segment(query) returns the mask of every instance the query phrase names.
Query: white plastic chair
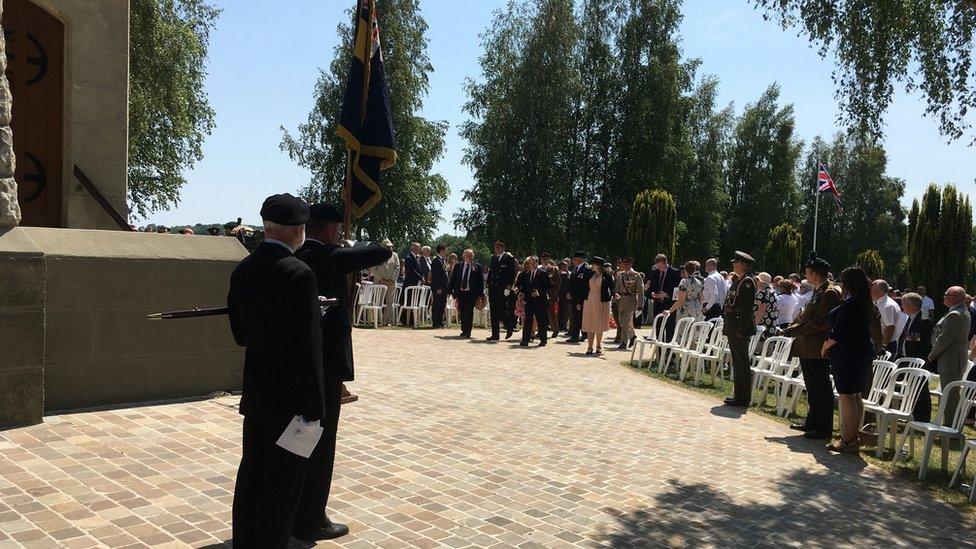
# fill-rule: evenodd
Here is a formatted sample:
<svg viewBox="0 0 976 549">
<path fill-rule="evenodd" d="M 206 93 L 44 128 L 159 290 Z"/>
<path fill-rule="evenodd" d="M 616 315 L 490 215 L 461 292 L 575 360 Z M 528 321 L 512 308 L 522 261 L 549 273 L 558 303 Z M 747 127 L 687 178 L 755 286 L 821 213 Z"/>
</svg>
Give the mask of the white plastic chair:
<svg viewBox="0 0 976 549">
<path fill-rule="evenodd" d="M 964 445 L 959 462 L 951 479 L 949 485 L 950 489 L 954 486 L 958 477 L 965 474 L 965 464 L 970 451 L 976 450 L 976 440 L 969 440 Z M 976 502 L 976 476 L 970 486 L 969 502 Z"/>
<path fill-rule="evenodd" d="M 633 347 L 630 361 L 633 365 L 635 354 L 637 357 L 636 367 L 641 368 L 643 363 L 645 349 L 650 345 L 651 352 L 648 364 L 649 369 L 653 363 L 658 346 L 655 344 L 665 339 L 666 329 L 666 315 L 658 314 L 653 318 L 650 333 L 645 336 L 637 338 Z"/>
<path fill-rule="evenodd" d="M 753 357 L 753 366 L 749 367 L 752 372 L 752 401 L 758 404 L 765 403 L 768 392 L 769 377 L 780 372 L 782 366 L 788 361 L 792 338 L 781 336 L 773 336 L 766 339 L 763 343 L 762 352 L 758 355 Z"/>
<path fill-rule="evenodd" d="M 927 390 L 928 379 L 931 375 L 928 371 L 918 368 L 897 368 L 890 375 L 882 404 L 876 404 L 864 403 L 864 411 L 874 413 L 877 420 L 878 443 L 875 457 L 881 458 L 886 447 L 885 439 L 890 433 L 891 445 L 894 449 L 899 423 L 913 421 L 912 411 L 922 390 Z"/>
<path fill-rule="evenodd" d="M 966 419 L 976 399 L 976 382 L 962 381 L 955 381 L 948 384 L 943 391 L 947 395 L 954 391 L 959 391 L 959 402 L 951 418 L 947 416 L 946 404 L 949 399 L 941 399 L 935 423 L 925 422 L 909 421 L 896 449 L 893 461 L 897 463 L 902 457 L 902 450 L 907 439 L 916 431 L 923 435 L 924 441 L 923 451 L 919 471 L 919 479 L 925 479 L 928 467 L 928 462 L 934 441 L 937 436 L 941 440 L 942 460 L 942 468 L 944 472 L 948 468 L 949 440 L 961 440 L 965 443 L 966 438 L 962 430 Z M 914 436 L 910 439 L 914 444 Z"/>
<path fill-rule="evenodd" d="M 708 321 L 699 321 L 692 324 L 683 347 L 672 349 L 671 357 L 677 362 L 678 374 L 679 381 L 684 381 L 686 375 L 692 359 L 695 354 L 701 354 L 709 340 L 714 325 Z M 664 374 L 667 375 L 669 368 L 669 364 L 664 364 Z"/>
<path fill-rule="evenodd" d="M 413 286 L 405 288 L 406 294 L 406 299 L 404 304 L 400 310 L 406 314 L 405 325 L 412 323 L 415 328 L 427 324 L 429 317 L 428 315 L 429 311 L 428 304 L 430 296 L 430 288 L 425 286 Z"/>
<path fill-rule="evenodd" d="M 661 359 L 658 363 L 657 370 L 660 374 L 670 358 L 670 353 L 672 349 L 680 348 L 684 346 L 688 333 L 695 321 L 692 317 L 684 317 L 677 320 L 675 326 L 671 341 L 666 341 L 660 340 L 655 343 L 655 347 L 661 352 Z M 652 357 L 657 352 L 652 350 Z"/>
<path fill-rule="evenodd" d="M 459 324 L 459 313 L 454 298 L 448 295 L 446 299 L 444 314 L 444 320 L 445 326 L 449 327 L 456 324 Z"/>
<path fill-rule="evenodd" d="M 364 319 L 367 323 L 371 317 L 374 328 L 379 327 L 385 306 L 385 299 L 388 289 L 387 287 L 381 284 L 373 284 L 364 287 L 362 293 L 365 298 L 360 306 L 356 321 L 356 325 L 363 325 Z"/>
<path fill-rule="evenodd" d="M 693 377 L 693 381 L 696 386 L 700 384 L 701 376 L 705 374 L 707 365 L 711 365 L 711 383 L 714 386 L 717 375 L 722 365 L 722 360 L 725 351 L 728 347 L 728 341 L 726 336 L 722 332 L 722 327 L 721 323 L 716 323 L 704 348 L 701 352 L 692 354 L 691 358 L 695 363 L 695 368 Z"/>
<path fill-rule="evenodd" d="M 395 283 L 394 293 L 393 308 L 393 315 L 392 324 L 395 326 L 399 325 L 401 302 L 403 290 L 403 286 L 399 283 Z"/>
<path fill-rule="evenodd" d="M 941 401 L 942 395 L 943 393 L 941 383 L 941 378 L 938 376 L 933 376 L 936 381 L 936 388 L 930 391 L 930 393 Z M 973 361 L 968 361 L 967 367 L 962 375 L 961 380 L 967 380 L 971 371 L 973 368 Z M 922 360 L 920 359 L 914 359 L 917 360 Z M 923 365 L 924 367 L 924 360 Z"/>
</svg>

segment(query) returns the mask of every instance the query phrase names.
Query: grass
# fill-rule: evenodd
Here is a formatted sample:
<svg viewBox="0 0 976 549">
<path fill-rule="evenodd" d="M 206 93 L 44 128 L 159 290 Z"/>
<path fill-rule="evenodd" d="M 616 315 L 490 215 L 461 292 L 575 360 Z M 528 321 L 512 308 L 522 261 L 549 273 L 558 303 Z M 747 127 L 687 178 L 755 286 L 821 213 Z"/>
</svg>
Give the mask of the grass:
<svg viewBox="0 0 976 549">
<path fill-rule="evenodd" d="M 968 502 L 968 493 L 958 492 L 958 481 L 955 489 L 949 489 L 948 483 L 961 455 L 960 450 L 950 450 L 949 455 L 948 472 L 941 471 L 941 444 L 936 442 L 930 455 L 928 471 L 924 480 L 918 480 L 918 471 L 922 449 L 921 438 L 917 436 L 914 453 L 896 464 L 891 461 L 892 451 L 886 451 L 885 458 L 879 459 L 875 457 L 875 446 L 867 446 L 862 448 L 860 455 L 865 461 L 890 473 L 906 482 L 915 484 L 931 493 L 938 499 L 959 508 L 976 518 L 976 504 Z M 732 387 L 732 382 L 717 377 L 715 384 L 711 384 L 711 376 L 703 376 L 699 387 L 692 385 L 693 377 L 688 375 L 685 382 L 678 380 L 676 375 L 666 375 L 658 373 L 650 367 L 638 368 L 629 361 L 622 361 L 622 365 L 649 377 L 721 400 L 730 395 Z M 775 401 L 770 394 L 764 403 L 750 406 L 750 412 L 757 413 L 774 421 L 787 424 L 805 418 L 808 408 L 805 396 L 800 397 L 794 414 L 787 419 L 776 415 Z M 973 482 L 973 460 L 971 456 L 967 474 L 962 481 L 968 483 Z M 965 432 L 968 439 L 976 438 L 976 431 L 971 427 L 966 427 Z M 839 420 L 836 409 L 834 415 L 835 435 Z M 933 416 L 936 412 L 936 400 L 933 404 Z"/>
</svg>

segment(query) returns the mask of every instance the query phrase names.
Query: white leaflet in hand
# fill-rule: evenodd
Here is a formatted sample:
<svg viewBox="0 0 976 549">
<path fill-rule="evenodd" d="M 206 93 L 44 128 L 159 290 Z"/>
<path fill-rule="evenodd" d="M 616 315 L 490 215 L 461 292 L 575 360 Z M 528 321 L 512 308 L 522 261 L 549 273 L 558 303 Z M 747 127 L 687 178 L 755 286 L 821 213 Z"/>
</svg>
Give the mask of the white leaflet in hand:
<svg viewBox="0 0 976 549">
<path fill-rule="evenodd" d="M 304 458 L 308 458 L 317 444 L 323 432 L 323 428 L 319 425 L 319 421 L 309 422 L 305 421 L 302 417 L 296 415 L 279 438 L 276 444 L 286 450 Z"/>
<path fill-rule="evenodd" d="M 678 299 L 678 294 L 680 290 L 680 288 L 679 287 L 675 287 L 673 291 L 672 301 L 677 301 Z"/>
<path fill-rule="evenodd" d="M 634 317 L 637 318 L 641 316 L 642 314 L 642 310 L 639 309 L 634 311 Z"/>
</svg>

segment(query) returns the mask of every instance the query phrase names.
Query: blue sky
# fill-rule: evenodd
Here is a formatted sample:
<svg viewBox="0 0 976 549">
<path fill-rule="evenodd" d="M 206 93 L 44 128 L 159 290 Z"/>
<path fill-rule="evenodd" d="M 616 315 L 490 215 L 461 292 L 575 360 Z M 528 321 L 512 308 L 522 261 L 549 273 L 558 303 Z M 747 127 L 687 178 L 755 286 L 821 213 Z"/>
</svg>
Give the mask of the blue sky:
<svg viewBox="0 0 976 549">
<path fill-rule="evenodd" d="M 180 206 L 140 221 L 166 224 L 223 222 L 240 217 L 256 223 L 261 202 L 268 194 L 297 191 L 310 177 L 279 150 L 282 126 L 294 131 L 310 111 L 314 83 L 321 67 L 327 66 L 337 39 L 335 27 L 351 0 L 303 0 L 271 1 L 215 0 L 223 10 L 212 37 L 206 88 L 216 113 L 216 128 L 204 145 L 205 158 L 190 172 Z M 794 103 L 798 137 L 808 143 L 815 135 L 829 136 L 838 131 L 830 61 L 823 61 L 795 31 L 784 31 L 752 9 L 750 0 L 685 0 L 682 47 L 686 56 L 702 58 L 701 74 L 714 74 L 720 79 L 720 104 L 733 102 L 738 113 L 775 81 L 782 87 L 782 100 Z M 423 115 L 450 123 L 445 156 L 435 168 L 448 179 L 453 194 L 443 206 L 439 232 L 455 232 L 450 219 L 463 204 L 461 192 L 473 184 L 471 172 L 462 162 L 465 142 L 457 136 L 458 126 L 465 120 L 463 82 L 466 77 L 478 76 L 479 34 L 490 24 L 492 11 L 503 4 L 503 0 L 421 0 L 422 11 L 429 24 L 429 55 L 435 70 Z M 958 142 L 948 145 L 939 135 L 933 121 L 922 117 L 923 105 L 918 99 L 900 93 L 887 116 L 886 146 L 889 156 L 889 174 L 907 180 L 906 204 L 921 193 L 929 182 L 954 182 L 963 192 L 972 193 L 976 179 L 976 150 Z"/>
</svg>

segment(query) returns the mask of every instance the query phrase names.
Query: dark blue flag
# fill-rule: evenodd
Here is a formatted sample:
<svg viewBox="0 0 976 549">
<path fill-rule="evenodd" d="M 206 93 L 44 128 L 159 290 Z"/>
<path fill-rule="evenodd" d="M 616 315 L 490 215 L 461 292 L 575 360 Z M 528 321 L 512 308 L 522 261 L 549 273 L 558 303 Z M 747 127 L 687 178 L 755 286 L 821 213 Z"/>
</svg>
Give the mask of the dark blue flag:
<svg viewBox="0 0 976 549">
<path fill-rule="evenodd" d="M 347 206 L 356 217 L 361 217 L 381 199 L 380 172 L 393 166 L 396 162 L 395 137 L 389 99 L 388 85 L 385 74 L 376 15 L 375 0 L 359 0 L 354 39 L 354 50 L 337 133 L 346 142 L 350 158 L 347 176 L 349 187 L 343 196 Z"/>
</svg>

